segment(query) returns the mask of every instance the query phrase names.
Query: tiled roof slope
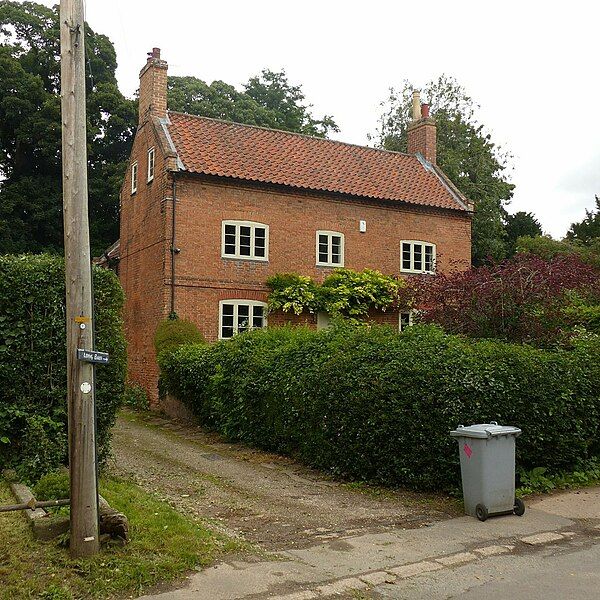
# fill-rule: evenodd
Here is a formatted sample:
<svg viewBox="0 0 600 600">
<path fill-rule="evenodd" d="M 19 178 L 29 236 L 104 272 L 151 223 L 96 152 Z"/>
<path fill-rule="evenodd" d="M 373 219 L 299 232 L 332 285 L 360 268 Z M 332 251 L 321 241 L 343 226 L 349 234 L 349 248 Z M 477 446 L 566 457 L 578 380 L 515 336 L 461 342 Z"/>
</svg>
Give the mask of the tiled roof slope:
<svg viewBox="0 0 600 600">
<path fill-rule="evenodd" d="M 446 209 L 467 210 L 466 201 L 445 181 L 442 174 L 424 164 L 415 156 L 365 147 L 314 137 L 173 112 L 169 112 L 167 127 L 179 158 L 188 172 L 206 174 L 288 186 L 311 190 L 343 193 L 354 196 L 396 201 Z"/>
</svg>

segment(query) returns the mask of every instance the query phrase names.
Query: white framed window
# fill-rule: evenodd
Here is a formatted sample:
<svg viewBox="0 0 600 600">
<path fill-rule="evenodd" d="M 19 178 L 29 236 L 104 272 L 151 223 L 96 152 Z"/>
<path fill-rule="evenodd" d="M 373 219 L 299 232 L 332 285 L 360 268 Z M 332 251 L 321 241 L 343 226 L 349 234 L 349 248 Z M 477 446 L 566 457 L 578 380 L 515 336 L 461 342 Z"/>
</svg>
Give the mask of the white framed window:
<svg viewBox="0 0 600 600">
<path fill-rule="evenodd" d="M 407 328 L 413 325 L 413 311 L 401 311 L 399 314 L 399 331 L 402 332 Z"/>
<path fill-rule="evenodd" d="M 148 150 L 147 163 L 147 183 L 151 182 L 154 178 L 155 168 L 155 151 L 154 146 Z"/>
<path fill-rule="evenodd" d="M 316 265 L 322 266 L 344 267 L 344 234 L 332 231 L 316 231 Z"/>
<path fill-rule="evenodd" d="M 401 243 L 401 254 L 400 259 L 402 272 L 417 273 L 435 273 L 436 249 L 436 245 L 429 242 L 409 240 L 403 240 Z"/>
<path fill-rule="evenodd" d="M 266 313 L 267 311 L 267 304 L 263 302 L 247 300 L 224 300 L 219 302 L 219 339 L 228 339 L 239 333 L 252 329 L 257 329 L 265 327 L 267 323 Z"/>
<path fill-rule="evenodd" d="M 269 231 L 269 226 L 261 223 L 245 221 L 222 221 L 222 241 L 221 256 L 225 258 L 231 258 L 251 260 L 268 261 Z"/>
<path fill-rule="evenodd" d="M 136 160 L 131 166 L 131 194 L 135 194 L 137 191 L 138 167 L 138 164 Z"/>
</svg>

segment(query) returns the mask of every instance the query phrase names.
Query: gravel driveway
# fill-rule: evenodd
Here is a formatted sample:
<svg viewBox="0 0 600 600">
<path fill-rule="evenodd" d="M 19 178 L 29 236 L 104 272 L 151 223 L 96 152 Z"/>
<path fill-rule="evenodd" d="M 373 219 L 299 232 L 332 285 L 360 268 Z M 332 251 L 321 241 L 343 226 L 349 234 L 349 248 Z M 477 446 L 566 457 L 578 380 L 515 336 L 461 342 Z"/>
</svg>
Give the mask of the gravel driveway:
<svg viewBox="0 0 600 600">
<path fill-rule="evenodd" d="M 229 535 L 254 543 L 269 551 L 293 547 L 306 547 L 323 540 L 331 540 L 349 535 L 419 527 L 459 514 L 457 503 L 439 496 L 380 490 L 363 486 L 351 486 L 335 481 L 288 458 L 270 454 L 236 444 L 225 443 L 218 436 L 205 432 L 199 427 L 177 423 L 159 417 L 125 413 L 118 420 L 114 433 L 112 472 L 131 478 L 144 488 L 184 512 L 203 519 Z"/>
</svg>

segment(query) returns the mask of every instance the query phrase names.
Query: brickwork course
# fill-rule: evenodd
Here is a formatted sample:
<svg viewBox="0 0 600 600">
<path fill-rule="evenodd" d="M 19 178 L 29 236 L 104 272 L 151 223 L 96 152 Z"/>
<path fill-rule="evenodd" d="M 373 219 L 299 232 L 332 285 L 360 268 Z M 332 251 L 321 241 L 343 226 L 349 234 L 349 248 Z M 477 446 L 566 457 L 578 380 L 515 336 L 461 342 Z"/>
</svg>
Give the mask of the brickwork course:
<svg viewBox="0 0 600 600">
<path fill-rule="evenodd" d="M 117 248 L 111 248 L 111 256 L 119 255 L 118 273 L 126 295 L 124 318 L 128 345 L 128 378 L 144 387 L 155 407 L 158 401 L 158 373 L 152 341 L 158 322 L 173 312 L 196 323 L 209 343 L 217 339 L 219 332 L 219 301 L 230 299 L 267 302 L 266 278 L 281 272 L 298 272 L 321 281 L 334 269 L 316 265 L 316 231 L 334 231 L 344 235 L 344 266 L 357 270 L 372 268 L 387 274 L 400 274 L 400 245 L 402 240 L 422 241 L 436 245 L 436 271 L 446 272 L 470 266 L 472 204 L 464 198 L 435 164 L 435 121 L 430 117 L 416 118 L 409 129 L 409 155 L 292 133 L 171 112 L 167 108 L 167 64 L 154 47 L 140 73 L 139 123 L 120 197 L 120 240 Z M 268 261 L 222 257 L 222 222 L 228 220 L 255 222 L 268 226 Z M 290 322 L 316 326 L 316 315 L 274 314 L 268 315 L 269 326 Z M 398 325 L 398 314 L 372 314 L 373 321 Z M 154 174 L 149 181 L 149 152 L 154 148 Z M 137 186 L 132 187 L 133 163 L 137 163 Z M 366 231 L 361 231 L 360 222 L 366 222 Z"/>
</svg>

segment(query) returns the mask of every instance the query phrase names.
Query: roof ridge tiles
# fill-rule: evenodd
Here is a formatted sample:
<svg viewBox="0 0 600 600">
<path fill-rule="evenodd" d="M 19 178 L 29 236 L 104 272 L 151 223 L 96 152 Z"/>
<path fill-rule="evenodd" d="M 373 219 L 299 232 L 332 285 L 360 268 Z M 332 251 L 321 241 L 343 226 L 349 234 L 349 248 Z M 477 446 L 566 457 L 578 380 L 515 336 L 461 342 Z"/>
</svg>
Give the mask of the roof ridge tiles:
<svg viewBox="0 0 600 600">
<path fill-rule="evenodd" d="M 365 150 L 369 150 L 378 153 L 385 153 L 391 155 L 398 155 L 413 158 L 416 156 L 408 153 L 347 142 L 340 140 L 312 135 L 264 126 L 242 123 L 235 121 L 210 117 L 177 111 L 168 110 L 168 114 L 174 114 L 191 118 L 211 121 L 228 125 L 232 125 L 241 127 L 254 129 L 304 138 L 321 142 L 327 142 L 355 148 L 359 148 Z"/>
</svg>

